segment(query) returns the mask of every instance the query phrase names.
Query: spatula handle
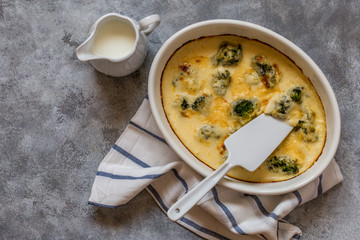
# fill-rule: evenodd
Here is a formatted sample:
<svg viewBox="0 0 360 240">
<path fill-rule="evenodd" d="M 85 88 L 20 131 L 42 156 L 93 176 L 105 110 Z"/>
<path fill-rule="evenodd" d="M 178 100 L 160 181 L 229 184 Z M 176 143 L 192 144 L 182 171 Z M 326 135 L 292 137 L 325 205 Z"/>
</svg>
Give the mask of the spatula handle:
<svg viewBox="0 0 360 240">
<path fill-rule="evenodd" d="M 222 164 L 219 168 L 210 175 L 203 180 L 194 187 L 185 195 L 179 200 L 168 210 L 167 214 L 169 218 L 173 221 L 175 221 L 179 219 L 195 205 L 210 189 L 214 187 L 230 169 L 234 167 L 231 163 L 230 164 L 228 160 Z"/>
</svg>

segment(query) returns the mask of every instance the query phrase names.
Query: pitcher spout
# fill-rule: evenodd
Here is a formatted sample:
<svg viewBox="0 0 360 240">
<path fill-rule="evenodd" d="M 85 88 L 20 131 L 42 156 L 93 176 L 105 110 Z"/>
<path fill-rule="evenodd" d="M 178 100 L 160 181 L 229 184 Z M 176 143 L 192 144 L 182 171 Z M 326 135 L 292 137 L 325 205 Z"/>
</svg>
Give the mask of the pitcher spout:
<svg viewBox="0 0 360 240">
<path fill-rule="evenodd" d="M 76 54 L 77 58 L 81 61 L 87 61 L 92 60 L 99 59 L 99 56 L 94 55 L 92 51 L 92 47 L 93 37 L 92 34 L 88 39 L 79 46 L 76 50 Z"/>
</svg>

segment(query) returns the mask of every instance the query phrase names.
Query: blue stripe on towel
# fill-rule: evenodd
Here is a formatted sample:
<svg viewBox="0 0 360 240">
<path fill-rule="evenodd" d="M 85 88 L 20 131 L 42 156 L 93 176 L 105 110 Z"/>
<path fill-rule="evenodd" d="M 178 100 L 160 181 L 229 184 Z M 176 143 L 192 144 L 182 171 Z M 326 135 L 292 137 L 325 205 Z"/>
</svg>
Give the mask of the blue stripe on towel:
<svg viewBox="0 0 360 240">
<path fill-rule="evenodd" d="M 141 130 L 145 132 L 149 135 L 153 137 L 166 144 L 167 144 L 165 140 L 165 139 L 162 138 L 151 132 L 135 123 L 131 121 L 130 120 L 130 124 Z"/>
<path fill-rule="evenodd" d="M 293 239 L 297 239 L 297 240 L 301 238 L 301 236 L 297 234 L 293 236 Z"/>
<path fill-rule="evenodd" d="M 176 169 L 171 169 L 175 176 L 183 185 L 185 189 L 185 193 L 189 192 L 188 191 L 188 186 L 186 182 L 179 174 Z"/>
<path fill-rule="evenodd" d="M 118 175 L 113 174 L 101 171 L 99 171 L 95 174 L 98 176 L 109 177 L 107 178 L 116 179 L 132 180 L 143 179 L 155 179 L 162 176 L 164 174 L 151 174 L 142 176 L 134 177 L 135 176 Z"/>
<path fill-rule="evenodd" d="M 88 204 L 96 206 L 110 208 L 114 208 L 119 207 L 124 205 L 125 204 L 115 205 L 109 205 L 97 203 L 90 201 L 88 201 Z"/>
<path fill-rule="evenodd" d="M 293 192 L 292 193 L 297 197 L 298 201 L 298 205 L 300 205 L 302 201 L 302 198 L 299 192 L 297 190 Z"/>
<path fill-rule="evenodd" d="M 259 235 L 264 239 L 267 240 L 267 238 L 262 234 Z"/>
<path fill-rule="evenodd" d="M 151 166 L 147 164 L 134 156 L 119 146 L 115 144 L 113 147 L 113 149 L 114 149 L 135 163 L 145 168 L 147 168 Z"/>
<path fill-rule="evenodd" d="M 231 240 L 217 233 L 203 227 L 194 222 L 187 218 L 183 217 L 179 220 L 190 226 L 204 233 L 222 240 Z M 155 189 L 155 188 L 150 185 L 147 186 L 147 187 L 151 192 L 158 202 L 164 211 L 165 210 L 167 213 L 168 209 L 158 193 Z"/>
<path fill-rule="evenodd" d="M 273 212 L 269 213 L 264 207 L 260 200 L 256 195 L 245 194 L 243 195 L 248 196 L 252 198 L 256 203 L 259 209 L 265 216 L 273 218 L 275 220 L 279 219 L 278 218 L 278 216 L 274 213 Z"/>
<path fill-rule="evenodd" d="M 322 193 L 322 173 L 319 177 L 318 193 L 318 195 L 321 195 Z"/>
<path fill-rule="evenodd" d="M 226 237 L 219 234 L 203 227 L 192 221 L 184 217 L 183 216 L 180 220 L 185 223 L 194 228 L 209 235 L 218 238 L 216 239 L 227 240 L 231 240 L 227 238 Z"/>
<path fill-rule="evenodd" d="M 158 193 L 155 189 L 155 188 L 150 185 L 147 186 L 147 187 L 151 192 L 156 199 L 164 210 L 167 212 L 168 210 L 168 208 L 163 201 Z"/>
<path fill-rule="evenodd" d="M 213 187 L 211 191 L 212 191 L 214 198 L 215 202 L 220 206 L 227 216 L 231 223 L 234 229 L 239 233 L 243 235 L 247 235 L 238 225 L 234 217 L 227 207 L 219 200 L 218 195 L 218 194 L 215 187 Z"/>
</svg>

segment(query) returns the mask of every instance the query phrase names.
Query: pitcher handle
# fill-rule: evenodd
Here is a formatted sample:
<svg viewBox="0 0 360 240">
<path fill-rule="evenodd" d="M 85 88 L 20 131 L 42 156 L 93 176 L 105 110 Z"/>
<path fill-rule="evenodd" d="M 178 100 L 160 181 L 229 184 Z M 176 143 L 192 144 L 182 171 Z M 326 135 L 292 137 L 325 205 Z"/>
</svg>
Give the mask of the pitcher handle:
<svg viewBox="0 0 360 240">
<path fill-rule="evenodd" d="M 159 25 L 161 20 L 159 15 L 158 14 L 154 14 L 146 17 L 142 19 L 138 22 L 140 27 L 140 31 L 142 31 L 147 35 L 148 35 Z"/>
</svg>

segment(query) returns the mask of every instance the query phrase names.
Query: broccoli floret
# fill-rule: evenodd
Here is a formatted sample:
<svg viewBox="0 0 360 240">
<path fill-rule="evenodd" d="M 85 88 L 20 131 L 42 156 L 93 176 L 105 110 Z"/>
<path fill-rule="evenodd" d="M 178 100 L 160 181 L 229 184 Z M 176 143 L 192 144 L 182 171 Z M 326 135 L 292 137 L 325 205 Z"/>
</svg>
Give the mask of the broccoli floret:
<svg viewBox="0 0 360 240">
<path fill-rule="evenodd" d="M 294 128 L 295 131 L 298 131 L 304 129 L 305 121 L 301 120 L 299 120 L 298 123 Z M 306 130 L 305 130 L 306 132 L 308 131 Z"/>
<path fill-rule="evenodd" d="M 240 44 L 236 46 L 228 43 L 229 42 L 226 42 L 222 43 L 219 49 L 216 54 L 212 57 L 213 65 L 217 66 L 219 65 L 226 66 L 230 66 L 235 65 L 240 61 L 241 61 L 243 53 L 242 52 L 242 48 Z"/>
<path fill-rule="evenodd" d="M 284 119 L 286 116 L 292 108 L 293 104 L 290 97 L 288 95 L 284 94 L 279 94 L 274 96 L 270 99 L 269 103 L 266 108 L 265 113 L 272 115 L 274 117 Z"/>
<path fill-rule="evenodd" d="M 196 98 L 193 103 L 191 107 L 192 107 L 193 110 L 198 111 L 204 108 L 206 104 L 206 98 L 203 94 L 202 96 Z"/>
<path fill-rule="evenodd" d="M 223 71 L 217 71 L 212 77 L 211 81 L 211 85 L 216 94 L 220 96 L 224 96 L 230 83 L 231 79 L 230 72 L 227 70 Z"/>
<path fill-rule="evenodd" d="M 273 74 L 273 68 L 269 63 L 265 62 L 265 59 L 261 56 L 255 56 L 253 59 L 252 65 L 255 71 L 257 72 L 259 76 L 265 76 L 267 74 Z"/>
<path fill-rule="evenodd" d="M 261 80 L 263 84 L 264 84 L 266 88 L 270 88 L 274 87 L 279 80 L 279 77 L 277 73 L 276 65 L 273 65 L 273 66 L 269 63 L 267 61 L 265 57 L 260 55 L 257 55 L 253 57 L 252 62 L 252 66 L 257 74 L 261 77 Z"/>
<path fill-rule="evenodd" d="M 294 102 L 301 102 L 302 92 L 302 90 L 305 88 L 301 87 L 296 87 L 292 89 L 289 94 L 291 98 Z"/>
<path fill-rule="evenodd" d="M 291 159 L 289 156 L 275 156 L 271 158 L 266 160 L 266 163 L 268 167 L 268 169 L 274 172 L 281 172 L 281 171 L 288 174 L 294 174 L 298 173 L 299 169 L 299 167 L 296 160 Z"/>
<path fill-rule="evenodd" d="M 185 110 L 189 108 L 189 104 L 186 98 L 183 98 L 180 106 L 182 110 Z"/>
<path fill-rule="evenodd" d="M 237 116 L 242 118 L 246 118 L 250 117 L 250 116 L 254 111 L 254 105 L 253 101 L 244 99 L 241 99 L 237 101 L 233 104 L 233 113 Z"/>
<path fill-rule="evenodd" d="M 287 114 L 287 113 L 289 110 L 291 106 L 291 100 L 285 95 L 284 94 L 278 103 L 276 107 L 276 111 L 281 114 Z"/>
<path fill-rule="evenodd" d="M 207 125 L 203 125 L 199 130 L 199 135 L 202 139 L 207 140 L 209 140 L 211 138 L 215 138 L 217 139 L 221 137 L 221 136 L 218 131 L 218 130 L 215 126 Z"/>
<path fill-rule="evenodd" d="M 190 106 L 189 102 L 188 97 L 184 95 L 185 96 L 177 96 L 177 97 L 174 102 L 173 105 L 175 107 L 183 112 L 185 112 Z"/>
<path fill-rule="evenodd" d="M 299 120 L 297 125 L 294 128 L 295 132 L 296 132 L 302 135 L 302 137 L 303 141 L 308 142 L 314 142 L 318 140 L 318 134 L 315 128 L 314 123 L 315 114 L 310 110 L 308 109 L 307 108 L 304 112 L 304 116 L 302 120 Z"/>
<path fill-rule="evenodd" d="M 318 138 L 318 136 L 314 126 L 311 122 L 302 120 L 299 120 L 297 125 L 294 128 L 295 131 L 298 132 L 303 135 L 302 138 L 305 142 L 313 142 L 317 140 Z"/>
</svg>

